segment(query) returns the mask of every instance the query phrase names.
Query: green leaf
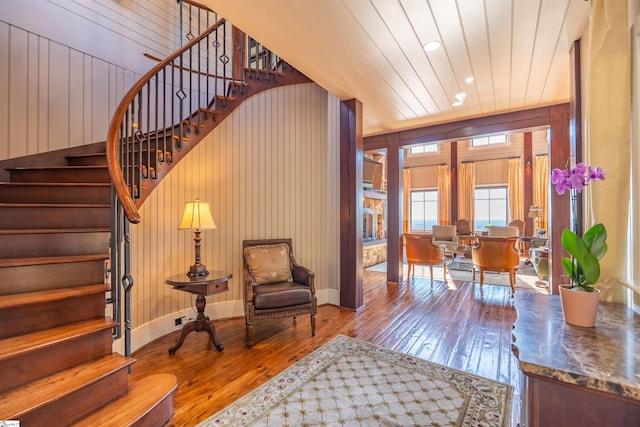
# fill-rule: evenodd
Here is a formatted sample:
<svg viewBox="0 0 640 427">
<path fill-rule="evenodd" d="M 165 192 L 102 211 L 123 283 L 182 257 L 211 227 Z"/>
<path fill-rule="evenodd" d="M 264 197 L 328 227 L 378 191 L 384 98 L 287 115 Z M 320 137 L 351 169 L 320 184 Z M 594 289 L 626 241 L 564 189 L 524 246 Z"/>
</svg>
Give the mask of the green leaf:
<svg viewBox="0 0 640 427">
<path fill-rule="evenodd" d="M 565 229 L 561 236 L 561 243 L 567 252 L 573 256 L 574 260 L 570 260 L 562 262 L 565 269 L 572 278 L 573 283 L 580 285 L 588 285 L 595 284 L 599 278 L 600 274 L 600 270 L 599 259 L 607 252 L 606 237 L 606 230 L 602 224 L 596 224 L 588 230 L 581 239 L 574 231 Z M 575 265 L 571 264 L 575 261 Z"/>
<path fill-rule="evenodd" d="M 606 242 L 607 234 L 606 229 L 603 224 L 599 223 L 591 227 L 584 235 L 582 239 L 589 248 L 590 252 L 595 255 L 599 261 L 606 253 L 608 248 Z"/>
</svg>

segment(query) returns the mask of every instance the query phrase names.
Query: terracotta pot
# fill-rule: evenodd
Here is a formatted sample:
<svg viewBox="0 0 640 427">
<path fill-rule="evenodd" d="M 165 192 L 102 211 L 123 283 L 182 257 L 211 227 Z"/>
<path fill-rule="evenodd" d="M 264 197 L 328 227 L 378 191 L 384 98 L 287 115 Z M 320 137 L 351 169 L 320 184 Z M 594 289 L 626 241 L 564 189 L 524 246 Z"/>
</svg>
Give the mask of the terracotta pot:
<svg viewBox="0 0 640 427">
<path fill-rule="evenodd" d="M 594 327 L 596 319 L 597 310 L 599 302 L 600 292 L 597 288 L 595 292 L 584 292 L 571 290 L 569 285 L 560 285 L 559 289 L 563 313 L 566 322 L 573 325 L 587 327 Z"/>
</svg>

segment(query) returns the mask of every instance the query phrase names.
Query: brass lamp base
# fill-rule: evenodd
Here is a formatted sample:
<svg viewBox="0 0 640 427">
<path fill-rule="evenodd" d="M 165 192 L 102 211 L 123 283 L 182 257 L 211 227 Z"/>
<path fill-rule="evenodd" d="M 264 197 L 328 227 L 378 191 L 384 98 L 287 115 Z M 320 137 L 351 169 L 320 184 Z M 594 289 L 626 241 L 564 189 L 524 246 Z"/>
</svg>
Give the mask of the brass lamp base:
<svg viewBox="0 0 640 427">
<path fill-rule="evenodd" d="M 191 266 L 190 265 L 190 270 L 187 272 L 187 276 L 191 277 L 198 276 L 205 276 L 209 275 L 209 273 L 205 265 L 201 264 L 195 264 Z"/>
</svg>

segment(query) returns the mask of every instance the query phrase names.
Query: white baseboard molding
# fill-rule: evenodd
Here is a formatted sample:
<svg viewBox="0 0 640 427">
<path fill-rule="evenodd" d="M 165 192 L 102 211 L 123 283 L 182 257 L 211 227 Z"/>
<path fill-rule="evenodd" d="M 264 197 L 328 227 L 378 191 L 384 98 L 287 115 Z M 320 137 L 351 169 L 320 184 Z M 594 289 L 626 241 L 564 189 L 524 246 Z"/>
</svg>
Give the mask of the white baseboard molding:
<svg viewBox="0 0 640 427">
<path fill-rule="evenodd" d="M 190 321 L 195 320 L 197 313 L 194 307 L 179 311 L 154 320 L 138 327 L 131 331 L 131 351 L 133 352 L 139 349 L 145 345 L 165 335 L 181 329 L 184 325 Z M 244 317 L 244 309 L 242 300 L 236 300 L 223 302 L 207 304 L 205 310 L 207 315 L 211 320 L 224 319 L 238 317 Z M 339 306 L 340 300 L 340 294 L 339 290 L 324 289 L 318 291 L 316 295 L 319 305 L 329 304 Z M 124 338 L 113 341 L 113 351 L 124 354 Z M 181 318 L 181 324 L 176 326 L 175 322 L 177 318 Z"/>
</svg>

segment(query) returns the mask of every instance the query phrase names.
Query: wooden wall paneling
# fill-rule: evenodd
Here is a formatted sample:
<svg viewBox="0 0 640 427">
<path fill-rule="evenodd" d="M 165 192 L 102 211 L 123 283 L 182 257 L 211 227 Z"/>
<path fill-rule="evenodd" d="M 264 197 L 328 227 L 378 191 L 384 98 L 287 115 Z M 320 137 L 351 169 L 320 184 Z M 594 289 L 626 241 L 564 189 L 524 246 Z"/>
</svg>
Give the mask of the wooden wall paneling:
<svg viewBox="0 0 640 427">
<path fill-rule="evenodd" d="M 49 150 L 62 149 L 68 147 L 68 142 L 70 137 L 68 116 L 70 105 L 69 99 L 70 93 L 70 61 L 68 48 L 56 43 L 49 43 L 50 50 L 49 67 L 50 84 L 48 96 L 49 104 Z"/>
<path fill-rule="evenodd" d="M 419 167 L 418 166 L 410 168 L 411 182 L 411 189 L 420 189 L 437 188 L 438 184 L 438 166 L 423 166 Z"/>
<path fill-rule="evenodd" d="M 27 130 L 27 122 L 24 117 L 28 110 L 27 85 L 28 87 L 28 33 L 20 29 L 12 27 L 10 33 L 10 48 L 9 71 L 8 75 L 9 79 L 9 119 L 8 123 L 10 124 L 9 139 L 11 142 L 9 153 L 9 157 L 17 157 L 29 154 L 25 142 L 25 137 Z"/>
<path fill-rule="evenodd" d="M 84 85 L 83 95 L 84 117 L 82 130 L 82 134 L 79 145 L 85 144 L 85 141 L 94 141 L 93 134 L 94 125 L 98 118 L 103 123 L 109 123 L 111 116 L 107 116 L 108 109 L 104 110 L 101 115 L 97 113 L 94 99 L 100 99 L 106 106 L 109 99 L 108 95 L 109 83 L 108 74 L 102 77 L 99 87 L 105 94 L 97 93 L 94 94 L 94 86 L 95 92 L 99 89 L 94 84 L 94 73 L 98 70 L 94 70 L 93 58 L 87 55 L 83 55 L 82 61 L 83 73 L 83 87 Z M 103 134 L 102 132 L 102 137 L 106 139 L 107 130 L 106 126 Z"/>
<path fill-rule="evenodd" d="M 340 113 L 340 160 L 341 178 L 340 201 L 341 210 L 340 217 L 341 240 L 340 255 L 341 264 L 340 287 L 340 305 L 346 308 L 359 309 L 363 304 L 362 226 L 362 161 L 363 154 L 362 137 L 362 103 L 354 98 L 342 102 Z"/>
<path fill-rule="evenodd" d="M 83 145 L 83 141 L 84 127 L 90 125 L 90 114 L 86 116 L 85 115 L 89 108 L 85 108 L 85 84 L 84 61 L 83 55 L 79 52 L 75 50 L 69 49 L 69 66 L 68 70 L 69 80 L 69 104 L 67 113 L 68 115 L 67 120 L 69 124 L 69 139 L 66 143 L 65 148 L 74 146 Z M 90 91 L 89 87 L 86 91 Z"/>
<path fill-rule="evenodd" d="M 508 181 L 508 159 L 497 159 L 495 160 L 485 160 L 476 162 L 476 185 L 484 185 L 488 186 L 493 185 L 507 185 Z"/>
<path fill-rule="evenodd" d="M 33 123 L 37 121 L 37 113 L 39 105 L 38 90 L 38 81 L 39 45 L 39 39 L 35 34 L 28 33 L 27 72 L 27 82 L 23 96 L 26 96 L 27 108 L 27 115 L 34 118 L 28 122 Z M 25 128 L 25 139 L 26 153 L 38 153 L 38 130 L 36 126 L 29 126 Z"/>
<path fill-rule="evenodd" d="M 178 225 L 185 202 L 197 196 L 210 203 L 218 229 L 203 231 L 203 261 L 210 270 L 221 269 L 233 273 L 229 292 L 209 297 L 208 315 L 215 319 L 219 316 L 242 316 L 242 311 L 229 314 L 230 306 L 237 308 L 242 304 L 242 266 L 241 241 L 259 233 L 273 236 L 277 234 L 293 238 L 297 259 L 316 270 L 318 289 L 337 288 L 339 281 L 339 237 L 339 233 L 337 211 L 339 178 L 328 176 L 331 171 L 338 171 L 338 140 L 328 141 L 327 93 L 316 85 L 310 84 L 298 88 L 288 87 L 275 89 L 258 95 L 238 108 L 173 169 L 141 207 L 142 223 L 134 227 L 132 243 L 136 249 L 132 261 L 136 286 L 134 294 L 135 328 L 142 330 L 162 318 L 172 322 L 174 313 L 186 311 L 192 314 L 193 300 L 191 295 L 173 290 L 163 283 L 167 276 L 185 271 L 193 262 L 193 231 L 178 231 Z M 334 218 L 328 218 L 326 207 L 330 203 L 334 210 Z M 339 136 L 336 119 L 330 132 Z M 327 184 L 332 178 L 336 187 L 332 193 Z M 259 193 L 265 193 L 265 199 L 261 201 Z M 339 105 L 339 100 L 332 98 L 333 103 Z M 135 341 L 134 346 L 145 344 Z"/>
<path fill-rule="evenodd" d="M 49 64 L 51 60 L 50 49 L 50 42 L 46 39 L 40 37 L 39 44 L 39 60 L 37 69 L 38 77 L 38 88 L 39 98 L 37 114 L 38 120 L 36 124 L 38 137 L 38 153 L 49 151 L 50 143 L 49 127 L 51 122 L 49 96 L 50 77 L 49 74 Z"/>
<path fill-rule="evenodd" d="M 4 22 L 0 22 L 0 159 L 4 159 L 9 158 L 10 146 L 10 139 L 9 135 L 10 129 L 9 125 L 10 121 L 9 95 L 10 81 L 10 36 L 10 26 Z"/>
</svg>

